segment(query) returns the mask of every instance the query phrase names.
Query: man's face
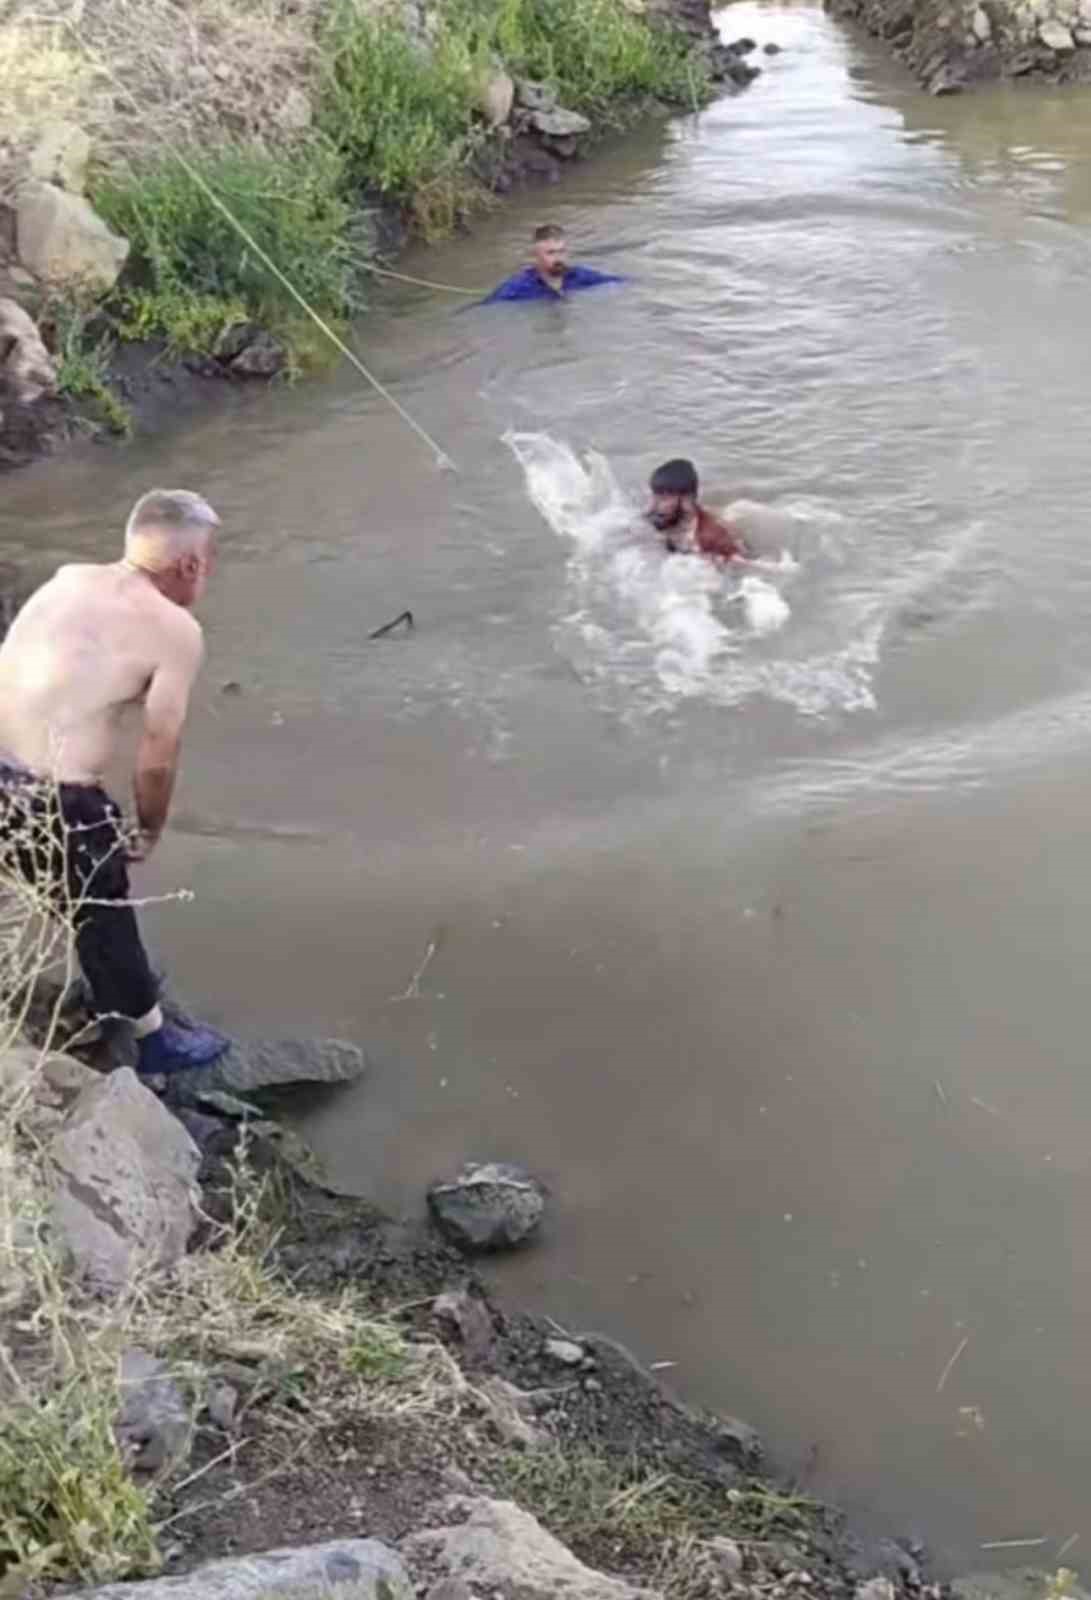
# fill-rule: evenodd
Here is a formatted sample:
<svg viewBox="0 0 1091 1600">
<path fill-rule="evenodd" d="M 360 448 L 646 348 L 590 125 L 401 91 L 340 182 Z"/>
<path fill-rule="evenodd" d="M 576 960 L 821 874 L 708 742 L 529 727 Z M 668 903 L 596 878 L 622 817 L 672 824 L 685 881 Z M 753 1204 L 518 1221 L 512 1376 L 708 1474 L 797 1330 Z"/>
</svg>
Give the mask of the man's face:
<svg viewBox="0 0 1091 1600">
<path fill-rule="evenodd" d="M 671 494 L 653 493 L 647 514 L 649 520 L 656 529 L 663 531 L 678 526 L 690 508 L 691 497 Z"/>
<path fill-rule="evenodd" d="M 562 281 L 567 265 L 567 241 L 563 238 L 538 241 L 533 246 L 533 259 L 536 267 L 541 275 L 552 281 Z"/>
<path fill-rule="evenodd" d="M 183 558 L 176 566 L 174 588 L 169 597 L 186 609 L 191 609 L 199 603 L 216 568 L 217 562 L 216 535 L 212 532 L 200 554 L 193 554 Z"/>
</svg>

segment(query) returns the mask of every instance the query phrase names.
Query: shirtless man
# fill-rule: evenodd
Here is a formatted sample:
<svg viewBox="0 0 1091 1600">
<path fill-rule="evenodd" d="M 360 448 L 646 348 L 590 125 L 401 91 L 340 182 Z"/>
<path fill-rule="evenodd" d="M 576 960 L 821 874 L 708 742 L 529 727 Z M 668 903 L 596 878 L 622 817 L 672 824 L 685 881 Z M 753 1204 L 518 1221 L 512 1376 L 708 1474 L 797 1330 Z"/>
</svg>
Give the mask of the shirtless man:
<svg viewBox="0 0 1091 1600">
<path fill-rule="evenodd" d="M 670 552 L 706 554 L 726 561 L 751 558 L 752 553 L 741 531 L 733 525 L 707 511 L 698 501 L 699 484 L 696 470 L 691 460 L 674 459 L 657 468 L 650 480 L 652 500 L 647 515 L 654 527 L 665 534 L 664 544 Z"/>
<path fill-rule="evenodd" d="M 226 1051 L 229 1041 L 210 1028 L 165 1022 L 129 895 L 128 862 L 144 860 L 154 848 L 168 819 L 189 695 L 203 658 L 203 630 L 191 614 L 214 568 L 217 515 L 201 497 L 185 491 L 152 491 L 136 502 L 126 527 L 124 557 L 116 563 L 65 565 L 25 603 L 0 648 L 0 833 L 22 872 L 32 878 L 44 868 L 56 875 L 57 900 L 74 918 L 77 953 L 98 1014 L 130 1018 L 138 1044 L 138 1071 L 151 1076 L 209 1064 Z M 139 707 L 142 725 L 133 785 L 137 830 L 135 839 L 124 829 L 120 810 L 102 784 L 117 751 L 125 712 Z M 42 826 L 51 828 L 58 842 L 54 861 L 41 848 Z"/>
</svg>

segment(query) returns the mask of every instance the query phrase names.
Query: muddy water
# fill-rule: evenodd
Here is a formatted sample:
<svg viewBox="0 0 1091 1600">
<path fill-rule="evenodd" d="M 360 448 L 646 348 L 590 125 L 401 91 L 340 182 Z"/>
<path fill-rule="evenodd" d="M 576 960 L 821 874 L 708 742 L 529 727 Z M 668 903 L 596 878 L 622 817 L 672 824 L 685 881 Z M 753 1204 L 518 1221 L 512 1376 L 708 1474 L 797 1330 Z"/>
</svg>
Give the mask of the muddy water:
<svg viewBox="0 0 1091 1600">
<path fill-rule="evenodd" d="M 226 401 L 164 440 L 80 456 L 4 484 L 4 545 L 43 569 L 71 554 L 107 554 L 129 502 L 154 481 L 204 488 L 228 523 L 221 572 L 207 606 L 211 662 L 196 706 L 175 830 L 142 888 L 192 885 L 197 900 L 150 914 L 178 982 L 212 1014 L 249 1028 L 320 1028 L 368 1039 L 377 1058 L 370 1081 L 311 1118 L 308 1130 L 340 1179 L 415 1211 L 427 1178 L 474 1154 L 521 1158 L 553 1181 L 558 1201 L 542 1247 L 496 1270 L 503 1286 L 575 1330 L 606 1329 L 671 1370 L 682 1394 L 752 1419 L 786 1460 L 814 1459 L 812 1484 L 886 1526 L 917 1529 L 960 1566 L 1022 1558 L 980 1544 L 1039 1537 L 1044 1562 L 1074 1533 L 1091 1549 L 1083 1476 L 1091 1464 L 1087 980 L 1091 911 L 1085 816 L 1091 791 L 1091 674 L 1086 266 L 1091 238 L 1091 98 L 999 92 L 937 103 L 811 6 L 740 5 L 724 25 L 785 46 L 750 94 L 625 140 L 548 195 L 513 201 L 464 240 L 411 262 L 424 275 L 482 288 L 506 272 L 544 211 L 568 225 L 584 256 L 632 275 L 628 286 L 565 305 L 471 310 L 427 290 L 388 291 L 360 334 L 360 349 L 459 464 L 448 476 L 346 372 L 325 385 Z M 631 527 L 642 481 L 659 458 L 694 454 L 715 502 L 737 504 L 764 556 L 744 583 L 661 558 Z M 371 645 L 366 633 L 409 605 L 418 632 Z"/>
</svg>

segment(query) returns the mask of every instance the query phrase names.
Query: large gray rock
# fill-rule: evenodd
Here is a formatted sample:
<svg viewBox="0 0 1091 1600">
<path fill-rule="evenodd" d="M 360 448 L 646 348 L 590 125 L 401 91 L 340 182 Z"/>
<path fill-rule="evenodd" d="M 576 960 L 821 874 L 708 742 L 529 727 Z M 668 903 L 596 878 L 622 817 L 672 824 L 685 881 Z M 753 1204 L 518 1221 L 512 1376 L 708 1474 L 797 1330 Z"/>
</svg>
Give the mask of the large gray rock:
<svg viewBox="0 0 1091 1600">
<path fill-rule="evenodd" d="M 48 1146 L 54 1173 L 53 1221 L 79 1274 L 100 1290 L 119 1290 L 137 1275 L 173 1264 L 183 1255 L 197 1219 L 195 1182 L 201 1157 L 191 1137 L 129 1068 L 123 1068 L 99 1080 L 82 1091 L 65 1125 Z"/>
<path fill-rule="evenodd" d="M 542 1185 L 522 1169 L 501 1163 L 470 1163 L 451 1181 L 434 1183 L 428 1191 L 428 1202 L 435 1220 L 445 1234 L 463 1249 L 482 1252 L 506 1249 L 521 1243 L 537 1228 L 544 1210 L 545 1196 Z"/>
<path fill-rule="evenodd" d="M 56 369 L 34 322 L 27 312 L 11 298 L 1 298 L 0 303 L 0 404 L 9 401 L 20 406 L 32 405 L 44 396 L 54 393 L 56 388 Z"/>
<path fill-rule="evenodd" d="M 391 1548 L 374 1539 L 346 1539 L 292 1549 L 281 1549 L 245 1557 L 217 1561 L 180 1576 L 153 1579 L 145 1582 L 112 1584 L 79 1592 L 78 1600 L 269 1600 L 282 1593 L 296 1600 L 334 1600 L 342 1592 L 347 1600 L 414 1600 L 414 1590 L 403 1562 Z"/>
<path fill-rule="evenodd" d="M 0 1106 L 12 1110 L 21 1125 L 39 1137 L 55 1132 L 82 1091 L 101 1081 L 99 1074 L 78 1060 L 60 1053 L 47 1052 L 28 1044 L 12 1046 L 0 1056 Z"/>
<path fill-rule="evenodd" d="M 96 295 L 108 292 L 116 282 L 129 254 L 129 242 L 112 232 L 82 195 L 69 193 L 51 183 L 39 181 L 28 183 L 20 192 L 16 205 L 16 231 L 19 260 L 45 285 L 81 289 Z"/>
<path fill-rule="evenodd" d="M 128 1466 L 139 1472 L 153 1473 L 183 1464 L 188 1457 L 193 1433 L 193 1417 L 180 1386 L 170 1375 L 167 1364 L 135 1346 L 122 1354 L 120 1372 L 121 1407 L 113 1430 Z"/>
<path fill-rule="evenodd" d="M 427 1563 L 431 1571 L 437 1566 L 448 1576 L 457 1576 L 474 1588 L 522 1600 L 654 1600 L 652 1592 L 590 1570 L 529 1514 L 513 1503 L 487 1499 L 454 1499 L 448 1504 L 451 1517 L 465 1520 L 420 1532 L 403 1541 L 402 1548 L 411 1561 Z"/>
<path fill-rule="evenodd" d="M 298 1084 L 337 1084 L 355 1081 L 368 1069 L 364 1052 L 355 1044 L 339 1040 L 289 1040 L 234 1041 L 226 1054 L 210 1066 L 178 1075 L 172 1082 L 172 1091 L 187 1101 L 215 1090 L 240 1097 L 266 1089 L 276 1089 Z"/>
</svg>

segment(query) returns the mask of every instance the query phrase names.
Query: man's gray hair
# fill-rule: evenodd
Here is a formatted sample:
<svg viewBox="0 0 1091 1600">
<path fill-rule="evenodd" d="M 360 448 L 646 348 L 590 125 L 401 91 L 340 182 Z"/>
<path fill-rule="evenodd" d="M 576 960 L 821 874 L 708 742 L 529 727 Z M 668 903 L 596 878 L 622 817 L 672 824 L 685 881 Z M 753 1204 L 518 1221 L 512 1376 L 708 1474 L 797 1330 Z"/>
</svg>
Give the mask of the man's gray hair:
<svg viewBox="0 0 1091 1600">
<path fill-rule="evenodd" d="M 203 554 L 211 536 L 220 523 L 219 517 L 204 498 L 190 491 L 154 489 L 140 498 L 132 509 L 126 526 L 125 545 L 126 560 L 132 565 L 151 573 L 164 572 L 180 559 Z"/>
<path fill-rule="evenodd" d="M 193 536 L 199 534 L 207 535 L 221 524 L 219 517 L 203 497 L 190 491 L 153 489 L 141 497 L 132 508 L 126 527 L 126 540 L 138 533 L 153 527 Z"/>
</svg>

